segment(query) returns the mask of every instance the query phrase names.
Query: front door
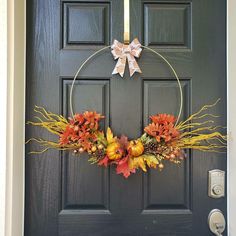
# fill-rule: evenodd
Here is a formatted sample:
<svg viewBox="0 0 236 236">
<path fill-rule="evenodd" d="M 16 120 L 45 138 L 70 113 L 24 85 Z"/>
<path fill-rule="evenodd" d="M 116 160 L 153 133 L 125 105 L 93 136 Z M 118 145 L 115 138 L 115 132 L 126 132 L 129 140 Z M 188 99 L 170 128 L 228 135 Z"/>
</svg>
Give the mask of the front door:
<svg viewBox="0 0 236 236">
<path fill-rule="evenodd" d="M 106 169 L 89 164 L 84 156 L 80 158 L 69 153 L 51 150 L 41 155 L 26 155 L 25 230 L 25 236 L 165 236 L 207 236 L 211 234 L 208 228 L 207 219 L 209 212 L 215 208 L 221 209 L 226 217 L 226 197 L 217 199 L 208 197 L 208 171 L 214 169 L 226 170 L 226 154 L 205 153 L 194 151 L 188 153 L 188 158 L 179 166 L 167 163 L 163 171 L 151 170 L 146 173 L 139 172 L 126 179 L 116 174 L 113 167 Z M 123 27 L 124 9 L 122 0 L 27 0 L 27 75 L 26 120 L 33 120 L 33 109 L 35 105 L 43 106 L 48 110 L 69 117 L 69 92 L 75 72 L 87 57 L 97 50 L 112 43 L 113 38 L 123 42 Z M 138 37 L 141 43 L 154 49 L 166 56 L 179 74 L 184 94 L 183 119 L 199 109 L 202 105 L 212 103 L 221 97 L 221 101 L 214 112 L 220 114 L 219 123 L 225 125 L 226 119 L 226 2 L 221 0 L 147 0 L 130 0 L 131 38 Z M 138 63 L 143 73 L 130 78 L 127 70 L 123 79 L 111 73 L 116 63 L 108 49 L 95 57 L 83 69 L 75 85 L 73 98 L 74 110 L 78 112 L 86 110 L 95 110 L 105 115 L 104 128 L 110 126 L 116 135 L 126 134 L 130 139 L 137 138 L 142 133 L 150 115 L 158 113 L 168 113 L 177 114 L 180 100 L 176 80 L 165 63 L 147 50 L 143 51 Z M 26 137 L 48 137 L 48 133 L 41 130 L 26 126 Z M 37 148 L 33 145 L 27 145 L 27 151 Z"/>
</svg>

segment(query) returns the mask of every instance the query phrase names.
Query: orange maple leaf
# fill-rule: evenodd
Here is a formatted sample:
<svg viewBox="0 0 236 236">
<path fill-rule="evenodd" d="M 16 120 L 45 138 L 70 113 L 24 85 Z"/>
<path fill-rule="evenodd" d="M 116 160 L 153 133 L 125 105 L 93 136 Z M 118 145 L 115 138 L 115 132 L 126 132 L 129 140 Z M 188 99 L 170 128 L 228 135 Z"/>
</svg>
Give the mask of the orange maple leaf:
<svg viewBox="0 0 236 236">
<path fill-rule="evenodd" d="M 122 159 L 117 163 L 116 172 L 118 174 L 123 174 L 124 177 L 127 178 L 129 177 L 131 173 L 135 173 L 137 171 L 134 169 L 130 169 L 128 162 L 129 156 L 126 157 Z"/>
</svg>

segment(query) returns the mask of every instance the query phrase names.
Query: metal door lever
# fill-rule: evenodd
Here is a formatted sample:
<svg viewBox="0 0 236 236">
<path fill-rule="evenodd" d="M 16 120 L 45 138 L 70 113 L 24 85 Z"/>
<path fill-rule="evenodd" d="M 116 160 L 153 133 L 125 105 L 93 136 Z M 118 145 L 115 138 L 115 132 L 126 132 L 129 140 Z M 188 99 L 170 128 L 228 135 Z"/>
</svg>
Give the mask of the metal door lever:
<svg viewBox="0 0 236 236">
<path fill-rule="evenodd" d="M 223 213 L 218 209 L 214 209 L 209 213 L 208 220 L 209 227 L 212 233 L 213 233 L 217 236 L 223 236 L 223 233 L 225 229 L 225 219 Z"/>
<path fill-rule="evenodd" d="M 218 236 L 222 236 L 221 232 L 225 231 L 224 230 L 224 226 L 222 224 L 218 223 L 215 224 L 216 229 L 215 234 Z"/>
</svg>

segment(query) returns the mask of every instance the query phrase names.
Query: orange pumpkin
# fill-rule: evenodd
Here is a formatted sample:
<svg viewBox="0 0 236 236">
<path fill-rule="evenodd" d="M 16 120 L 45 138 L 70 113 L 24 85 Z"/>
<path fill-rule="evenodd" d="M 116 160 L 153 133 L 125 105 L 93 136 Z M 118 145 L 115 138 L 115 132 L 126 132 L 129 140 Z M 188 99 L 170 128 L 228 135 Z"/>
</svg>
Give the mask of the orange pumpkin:
<svg viewBox="0 0 236 236">
<path fill-rule="evenodd" d="M 123 152 L 119 143 L 115 142 L 112 143 L 107 146 L 107 147 L 106 151 L 107 155 L 110 160 L 116 160 L 121 158 L 123 153 Z"/>
<path fill-rule="evenodd" d="M 137 157 L 143 154 L 144 150 L 144 147 L 141 141 L 139 140 L 134 140 L 130 141 L 128 148 L 128 149 L 130 153 L 133 157 Z"/>
</svg>

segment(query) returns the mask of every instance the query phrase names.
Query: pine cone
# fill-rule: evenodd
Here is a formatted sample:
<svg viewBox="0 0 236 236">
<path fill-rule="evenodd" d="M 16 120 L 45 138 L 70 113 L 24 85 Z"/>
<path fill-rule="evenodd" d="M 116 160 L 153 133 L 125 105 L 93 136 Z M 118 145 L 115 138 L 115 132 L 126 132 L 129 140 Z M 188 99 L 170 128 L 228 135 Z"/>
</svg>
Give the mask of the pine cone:
<svg viewBox="0 0 236 236">
<path fill-rule="evenodd" d="M 144 152 L 149 153 L 157 154 L 155 153 L 157 153 L 158 145 L 159 144 L 152 142 L 150 142 L 144 145 Z"/>
<path fill-rule="evenodd" d="M 105 154 L 105 150 L 103 149 L 100 149 L 96 150 L 97 151 L 93 154 L 99 159 L 100 159 L 104 158 Z"/>
</svg>

